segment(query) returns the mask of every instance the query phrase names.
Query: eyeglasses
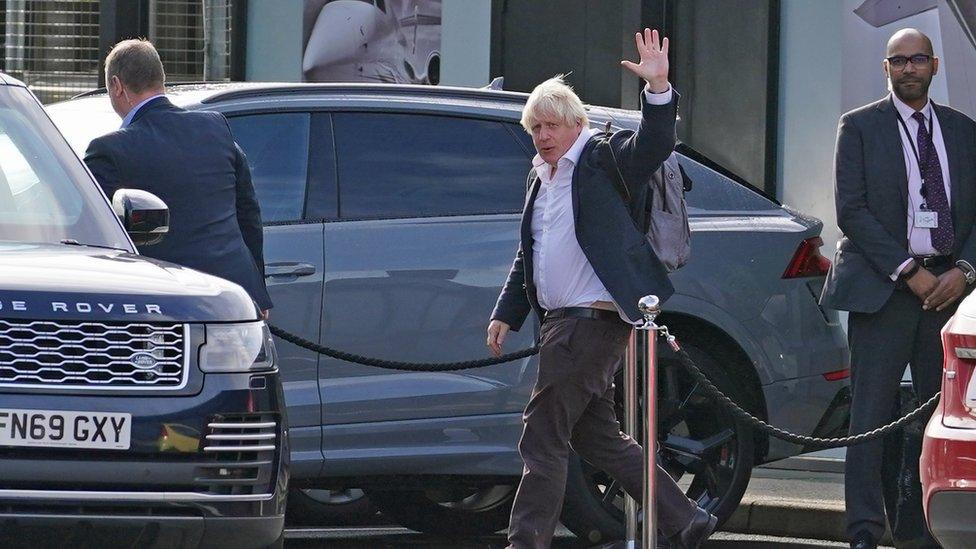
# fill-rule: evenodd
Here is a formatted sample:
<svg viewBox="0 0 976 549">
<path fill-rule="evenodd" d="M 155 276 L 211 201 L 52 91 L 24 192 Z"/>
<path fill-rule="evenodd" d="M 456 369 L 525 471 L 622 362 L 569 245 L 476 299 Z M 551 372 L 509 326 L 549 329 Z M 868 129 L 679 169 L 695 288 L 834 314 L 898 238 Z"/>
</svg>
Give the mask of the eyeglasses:
<svg viewBox="0 0 976 549">
<path fill-rule="evenodd" d="M 886 58 L 890 66 L 891 66 L 897 69 L 904 69 L 910 61 L 913 66 L 920 67 L 928 66 L 932 58 L 932 56 L 925 54 L 916 54 L 909 57 L 907 56 L 894 56 Z"/>
</svg>

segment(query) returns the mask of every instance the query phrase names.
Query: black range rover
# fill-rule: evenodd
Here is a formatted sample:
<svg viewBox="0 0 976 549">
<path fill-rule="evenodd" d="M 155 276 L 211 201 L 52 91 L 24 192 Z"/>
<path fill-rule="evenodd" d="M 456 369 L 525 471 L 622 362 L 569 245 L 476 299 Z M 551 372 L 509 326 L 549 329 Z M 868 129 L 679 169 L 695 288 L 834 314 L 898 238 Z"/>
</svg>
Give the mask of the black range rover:
<svg viewBox="0 0 976 549">
<path fill-rule="evenodd" d="M 0 74 L 0 546 L 20 545 L 170 547 L 272 547 L 281 545 L 287 480 L 287 430 L 274 344 L 251 299 L 239 286 L 215 277 L 137 255 L 135 245 L 163 237 L 169 219 L 163 203 L 149 193 L 122 189 L 109 202 L 30 92 L 20 82 Z"/>
</svg>

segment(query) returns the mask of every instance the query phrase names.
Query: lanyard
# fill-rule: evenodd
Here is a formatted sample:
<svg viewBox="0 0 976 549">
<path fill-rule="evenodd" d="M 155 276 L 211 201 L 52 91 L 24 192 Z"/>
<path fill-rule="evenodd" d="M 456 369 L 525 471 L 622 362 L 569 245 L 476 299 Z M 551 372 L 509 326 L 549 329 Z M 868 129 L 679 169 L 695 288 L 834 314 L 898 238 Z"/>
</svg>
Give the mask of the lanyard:
<svg viewBox="0 0 976 549">
<path fill-rule="evenodd" d="M 924 188 L 924 183 L 925 177 L 922 173 L 922 167 L 919 153 L 914 141 L 905 121 L 902 118 L 896 108 L 895 114 L 907 137 L 913 153 L 916 159 L 917 164 Z M 934 147 L 934 138 L 932 134 L 933 126 L 934 111 L 930 112 L 929 119 L 928 135 L 933 147 Z"/>
</svg>

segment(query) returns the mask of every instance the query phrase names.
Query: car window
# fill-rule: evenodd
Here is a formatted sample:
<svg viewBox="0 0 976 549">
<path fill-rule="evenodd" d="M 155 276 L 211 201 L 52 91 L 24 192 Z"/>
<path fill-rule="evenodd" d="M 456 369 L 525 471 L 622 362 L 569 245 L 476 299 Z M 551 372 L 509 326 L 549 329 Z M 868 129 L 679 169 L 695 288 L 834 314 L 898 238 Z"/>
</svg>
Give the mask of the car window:
<svg viewBox="0 0 976 549">
<path fill-rule="evenodd" d="M 692 188 L 686 195 L 686 200 L 690 211 L 699 210 L 725 212 L 767 210 L 776 210 L 780 207 L 775 203 L 728 177 L 686 156 L 679 155 L 679 161 L 687 176 L 692 182 Z"/>
<path fill-rule="evenodd" d="M 484 214 L 521 211 L 525 194 L 525 180 L 531 164 L 530 157 L 505 122 L 438 116 L 378 113 L 338 113 L 334 117 L 340 201 L 340 217 L 344 219 Z"/>
<path fill-rule="evenodd" d="M 251 171 L 252 179 L 261 209 L 263 223 L 302 220 L 305 200 L 308 163 L 308 149 L 310 113 L 277 113 L 268 114 L 237 116 L 228 119 L 235 138 L 245 153 Z"/>
</svg>

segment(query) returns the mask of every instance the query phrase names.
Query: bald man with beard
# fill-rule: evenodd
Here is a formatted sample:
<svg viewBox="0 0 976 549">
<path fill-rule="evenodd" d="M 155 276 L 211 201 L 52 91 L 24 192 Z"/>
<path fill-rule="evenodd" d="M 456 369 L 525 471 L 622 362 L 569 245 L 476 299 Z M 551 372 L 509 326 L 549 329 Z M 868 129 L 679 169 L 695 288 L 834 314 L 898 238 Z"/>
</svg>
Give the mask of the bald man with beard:
<svg viewBox="0 0 976 549">
<path fill-rule="evenodd" d="M 928 89 L 940 66 L 929 38 L 916 29 L 903 29 L 892 36 L 881 64 L 891 92 L 886 98 L 844 114 L 839 121 L 835 162 L 835 196 L 838 224 L 843 234 L 820 301 L 824 306 L 850 312 L 848 332 L 852 365 L 851 434 L 864 433 L 894 420 L 896 398 L 904 369 L 910 363 L 914 388 L 920 402 L 925 402 L 940 390 L 943 351 L 939 332 L 976 281 L 976 234 L 972 231 L 976 209 L 976 123 L 962 113 L 931 101 Z M 846 459 L 845 496 L 851 548 L 873 549 L 886 529 L 882 479 L 883 441 L 877 440 L 849 447 Z"/>
</svg>

